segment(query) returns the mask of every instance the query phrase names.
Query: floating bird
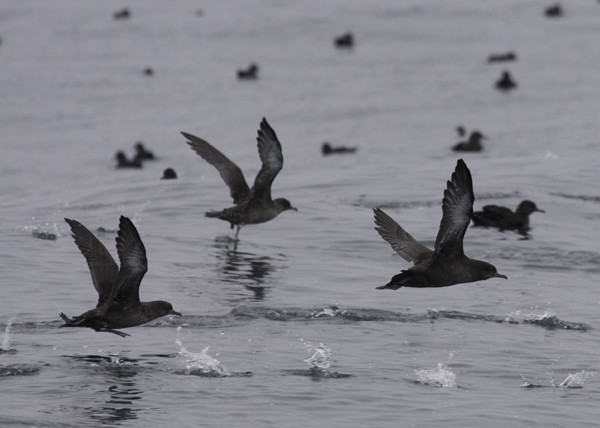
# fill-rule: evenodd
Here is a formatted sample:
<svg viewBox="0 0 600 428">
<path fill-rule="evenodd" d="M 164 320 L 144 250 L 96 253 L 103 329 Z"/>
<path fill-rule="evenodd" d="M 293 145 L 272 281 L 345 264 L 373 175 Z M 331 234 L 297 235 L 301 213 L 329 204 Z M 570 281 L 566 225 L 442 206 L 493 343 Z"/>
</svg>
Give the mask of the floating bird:
<svg viewBox="0 0 600 428">
<path fill-rule="evenodd" d="M 481 132 L 477 131 L 473 131 L 470 135 L 468 141 L 460 142 L 453 146 L 452 150 L 462 152 L 468 152 L 466 151 L 474 152 L 478 152 L 482 150 L 483 146 L 481 142 L 482 139 L 485 139 L 485 136 Z"/>
<path fill-rule="evenodd" d="M 163 172 L 163 177 L 162 175 L 161 180 L 168 179 L 177 179 L 177 175 L 174 169 L 172 168 L 166 168 Z"/>
<path fill-rule="evenodd" d="M 75 242 L 87 261 L 94 286 L 99 296 L 96 307 L 76 317 L 68 318 L 64 313 L 60 313 L 60 317 L 66 322 L 60 327 L 85 327 L 94 329 L 95 331 L 108 332 L 124 337 L 129 335 L 115 329 L 131 327 L 141 325 L 163 316 L 170 315 L 182 316 L 179 312 L 174 311 L 171 303 L 163 301 L 139 302 L 139 288 L 143 277 L 147 271 L 147 261 L 145 249 L 138 232 L 130 219 L 121 215 L 116 245 L 121 266 L 119 270 L 113 258 L 103 244 L 84 226 L 76 221 L 64 218 L 71 228 Z"/>
<path fill-rule="evenodd" d="M 474 226 L 493 227 L 500 229 L 500 231 L 509 230 L 515 230 L 525 237 L 530 229 L 529 224 L 529 216 L 535 212 L 546 212 L 538 208 L 534 202 L 527 200 L 523 200 L 518 206 L 515 212 L 505 207 L 494 205 L 487 205 L 483 207 L 481 211 L 474 212 L 472 218 Z"/>
<path fill-rule="evenodd" d="M 258 77 L 258 65 L 254 63 L 253 63 L 249 65 L 247 69 L 241 69 L 237 71 L 237 76 L 239 80 L 256 80 Z"/>
<path fill-rule="evenodd" d="M 562 8 L 560 4 L 556 4 L 546 8 L 544 13 L 546 17 L 553 18 L 561 17 L 563 14 Z"/>
<path fill-rule="evenodd" d="M 512 52 L 508 52 L 500 54 L 492 54 L 488 57 L 487 61 L 488 63 L 501 62 L 505 62 L 516 61 L 517 57 L 516 53 Z"/>
<path fill-rule="evenodd" d="M 334 43 L 335 47 L 340 48 L 353 48 L 354 46 L 354 37 L 352 33 L 348 32 L 343 34 L 339 36 L 334 39 Z"/>
<path fill-rule="evenodd" d="M 503 72 L 499 80 L 496 81 L 495 86 L 498 90 L 504 91 L 507 92 L 513 89 L 516 89 L 517 85 L 515 81 L 513 79 L 509 71 L 503 71 Z"/>
<path fill-rule="evenodd" d="M 123 8 L 123 9 L 116 11 L 113 13 L 113 17 L 115 20 L 119 20 L 128 19 L 131 17 L 131 13 L 129 9 L 127 8 Z"/>
<path fill-rule="evenodd" d="M 134 158 L 133 160 L 129 160 L 123 151 L 119 151 L 115 154 L 115 158 L 117 162 L 116 169 L 137 168 L 142 168 L 142 164 L 140 159 Z"/>
<path fill-rule="evenodd" d="M 154 75 L 154 69 L 150 67 L 147 67 L 143 69 L 143 74 L 146 76 L 150 77 Z"/>
<path fill-rule="evenodd" d="M 442 203 L 443 215 L 433 251 L 417 241 L 388 215 L 378 208 L 374 209 L 376 229 L 382 238 L 404 259 L 413 262 L 414 266 L 394 276 L 388 284 L 376 288 L 378 289 L 397 289 L 401 287 L 442 287 L 494 278 L 508 278 L 498 273 L 496 267 L 486 262 L 468 258 L 463 251 L 463 239 L 471 218 L 474 198 L 471 174 L 463 160 L 459 158 L 455 170 L 447 184 Z"/>
<path fill-rule="evenodd" d="M 136 142 L 134 146 L 135 150 L 135 154 L 134 159 L 141 161 L 151 160 L 155 160 L 156 159 L 152 151 L 149 150 L 145 148 L 144 144 L 142 142 L 138 141 L 139 142 Z"/>
<path fill-rule="evenodd" d="M 344 154 L 355 153 L 357 149 L 356 147 L 352 147 L 340 146 L 335 147 L 331 146 L 332 145 L 325 141 L 322 145 L 321 149 L 322 155 L 340 154 Z"/>
<path fill-rule="evenodd" d="M 252 188 L 249 187 L 240 168 L 214 147 L 204 140 L 188 133 L 182 132 L 191 148 L 201 157 L 215 167 L 230 190 L 230 194 L 235 205 L 220 211 L 211 211 L 206 213 L 207 217 L 218 218 L 230 222 L 232 228 L 237 225 L 235 237 L 236 242 L 241 227 L 247 224 L 256 224 L 270 221 L 286 210 L 296 210 L 286 198 L 271 199 L 271 184 L 283 166 L 283 158 L 281 145 L 274 131 L 263 117 L 257 137 L 258 149 L 262 166 L 256 177 Z"/>
</svg>

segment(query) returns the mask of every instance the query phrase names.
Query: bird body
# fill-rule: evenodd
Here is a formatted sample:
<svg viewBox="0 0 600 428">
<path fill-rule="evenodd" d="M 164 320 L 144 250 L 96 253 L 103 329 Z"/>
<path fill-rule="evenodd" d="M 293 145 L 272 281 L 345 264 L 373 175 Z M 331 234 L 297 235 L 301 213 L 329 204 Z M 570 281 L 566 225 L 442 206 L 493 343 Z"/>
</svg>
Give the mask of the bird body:
<svg viewBox="0 0 600 428">
<path fill-rule="evenodd" d="M 463 252 L 463 239 L 471 217 L 474 198 L 471 175 L 464 161 L 460 158 L 444 193 L 442 208 L 443 214 L 433 251 L 416 240 L 388 215 L 379 208 L 374 209 L 376 229 L 382 238 L 405 260 L 413 262 L 414 266 L 394 276 L 388 284 L 376 288 L 379 289 L 397 289 L 401 287 L 413 287 L 422 288 L 451 286 L 456 284 L 473 282 L 497 277 L 506 279 L 506 276 L 499 274 L 494 266 L 486 262 L 468 258 Z"/>
<path fill-rule="evenodd" d="M 522 235 L 527 236 L 527 232 L 530 230 L 529 221 L 529 216 L 534 212 L 540 212 L 544 213 L 544 210 L 539 209 L 533 201 L 525 200 L 520 203 L 515 212 L 505 207 L 494 205 L 487 205 L 482 208 L 482 211 L 474 212 L 472 219 L 475 226 L 492 227 L 497 228 L 501 231 L 508 230 L 515 230 Z"/>
<path fill-rule="evenodd" d="M 486 138 L 481 132 L 477 131 L 472 131 L 467 141 L 460 142 L 453 146 L 453 150 L 456 151 L 467 152 L 465 151 L 477 152 L 482 151 L 483 147 L 481 140 Z"/>
<path fill-rule="evenodd" d="M 117 239 L 117 249 L 121 265 L 120 269 L 106 248 L 87 228 L 77 221 L 65 219 L 71 228 L 75 242 L 87 261 L 94 286 L 98 294 L 98 301 L 96 307 L 78 316 L 70 318 L 63 313 L 59 314 L 65 322 L 61 327 L 87 327 L 95 330 L 113 333 L 124 337 L 129 335 L 114 329 L 131 327 L 147 323 L 157 318 L 167 315 L 182 315 L 175 311 L 170 303 L 165 301 L 140 302 L 139 295 L 139 288 L 143 277 L 147 270 L 147 262 L 145 248 L 137 231 L 130 219 L 121 215 Z"/>
</svg>

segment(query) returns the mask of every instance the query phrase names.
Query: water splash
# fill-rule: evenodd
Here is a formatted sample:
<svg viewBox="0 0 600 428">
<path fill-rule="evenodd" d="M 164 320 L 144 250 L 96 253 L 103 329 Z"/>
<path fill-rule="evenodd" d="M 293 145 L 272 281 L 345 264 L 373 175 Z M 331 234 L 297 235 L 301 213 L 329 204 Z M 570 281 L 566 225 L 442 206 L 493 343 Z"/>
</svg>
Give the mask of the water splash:
<svg viewBox="0 0 600 428">
<path fill-rule="evenodd" d="M 303 360 L 305 362 L 312 368 L 323 370 L 328 370 L 331 364 L 330 360 L 331 354 L 331 349 L 322 343 L 315 345 L 302 339 L 300 339 L 306 348 L 308 353 L 312 352 L 312 356 Z"/>
<path fill-rule="evenodd" d="M 583 370 L 575 373 L 569 373 L 567 377 L 557 386 L 560 388 L 583 388 L 584 382 L 589 376 L 593 376 L 593 373 L 588 372 Z"/>
<path fill-rule="evenodd" d="M 11 336 L 10 334 L 12 325 L 15 321 L 15 317 L 11 317 L 13 318 L 10 318 L 6 326 L 4 334 L 0 343 L 0 352 L 9 352 L 14 351 L 14 349 L 11 345 Z"/>
<path fill-rule="evenodd" d="M 417 376 L 417 382 L 426 385 L 447 388 L 457 388 L 456 375 L 447 366 L 453 357 L 453 354 L 451 353 L 446 363 L 439 362 L 436 367 L 428 369 L 415 369 L 415 373 Z"/>
<path fill-rule="evenodd" d="M 224 367 L 220 363 L 217 359 L 212 357 L 208 354 L 209 346 L 205 347 L 200 353 L 194 353 L 187 350 L 183 345 L 180 335 L 182 327 L 177 327 L 177 336 L 175 343 L 179 348 L 178 354 L 184 358 L 185 366 L 186 367 L 184 373 L 187 375 L 197 375 L 211 377 L 226 377 L 231 376 L 230 372 Z"/>
</svg>

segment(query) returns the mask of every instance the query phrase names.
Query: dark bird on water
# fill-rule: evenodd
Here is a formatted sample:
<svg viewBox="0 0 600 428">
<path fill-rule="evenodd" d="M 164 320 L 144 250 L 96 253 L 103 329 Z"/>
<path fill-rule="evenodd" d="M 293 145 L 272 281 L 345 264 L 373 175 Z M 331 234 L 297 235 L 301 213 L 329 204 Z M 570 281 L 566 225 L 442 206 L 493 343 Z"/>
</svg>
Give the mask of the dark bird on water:
<svg viewBox="0 0 600 428">
<path fill-rule="evenodd" d="M 166 168 L 163 172 L 163 177 L 162 175 L 161 180 L 172 179 L 177 179 L 177 175 L 174 169 L 172 168 Z"/>
<path fill-rule="evenodd" d="M 357 149 L 356 147 L 337 146 L 335 147 L 330 144 L 331 143 L 325 142 L 322 145 L 321 149 L 322 155 L 327 156 L 325 155 L 338 154 L 346 154 L 355 153 Z"/>
<path fill-rule="evenodd" d="M 130 161 L 126 155 L 123 151 L 119 151 L 115 154 L 115 158 L 117 162 L 116 169 L 137 168 L 142 168 L 142 164 L 141 160 L 136 157 Z"/>
<path fill-rule="evenodd" d="M 63 312 L 59 316 L 66 322 L 60 327 L 86 327 L 96 331 L 109 332 L 125 338 L 128 334 L 115 329 L 126 328 L 141 325 L 163 316 L 170 315 L 182 316 L 179 312 L 174 311 L 171 303 L 163 301 L 139 302 L 139 288 L 143 277 L 147 271 L 147 261 L 145 249 L 138 232 L 130 219 L 121 215 L 116 245 L 120 263 L 119 268 L 105 246 L 84 226 L 76 221 L 64 218 L 70 227 L 76 244 L 86 259 L 92 278 L 93 283 L 99 297 L 96 307 L 78 316 L 69 319 Z"/>
<path fill-rule="evenodd" d="M 496 81 L 495 85 L 496 89 L 506 92 L 507 92 L 511 90 L 516 89 L 517 85 L 515 81 L 513 79 L 509 71 L 503 71 L 501 76 L 499 80 Z"/>
<path fill-rule="evenodd" d="M 388 215 L 378 208 L 374 209 L 376 229 L 382 238 L 404 259 L 413 262 L 414 266 L 394 276 L 388 284 L 376 288 L 378 289 L 397 289 L 401 287 L 442 287 L 494 278 L 508 278 L 498 273 L 496 267 L 486 262 L 469 258 L 463 253 L 463 239 L 471 218 L 474 198 L 471 174 L 463 160 L 459 159 L 455 170 L 447 184 L 442 203 L 443 215 L 433 251 L 417 241 Z"/>
<path fill-rule="evenodd" d="M 481 140 L 486 138 L 481 132 L 477 131 L 473 131 L 470 135 L 468 140 L 460 142 L 453 146 L 452 150 L 462 152 L 468 152 L 466 151 L 474 152 L 478 152 L 482 150 L 483 146 Z"/>
<path fill-rule="evenodd" d="M 562 16 L 563 12 L 562 8 L 560 4 L 554 4 L 554 5 L 547 7 L 544 12 L 546 17 L 553 18 L 557 18 Z"/>
<path fill-rule="evenodd" d="M 517 54 L 514 52 L 510 51 L 505 53 L 499 54 L 493 54 L 489 55 L 487 61 L 488 63 L 501 62 L 507 62 L 516 61 L 517 59 Z"/>
<path fill-rule="evenodd" d="M 123 8 L 123 9 L 116 11 L 113 14 L 113 18 L 116 20 L 122 20 L 131 18 L 131 13 L 129 9 L 127 8 Z"/>
<path fill-rule="evenodd" d="M 535 212 L 540 212 L 544 213 L 545 211 L 538 208 L 534 202 L 527 200 L 523 200 L 518 206 L 515 212 L 505 207 L 494 205 L 487 205 L 483 207 L 481 211 L 474 212 L 472 219 L 475 226 L 492 227 L 500 229 L 500 231 L 509 230 L 515 230 L 525 237 L 530 229 L 529 222 L 529 215 Z"/>
<path fill-rule="evenodd" d="M 348 49 L 354 47 L 354 37 L 352 33 L 348 32 L 336 37 L 334 40 L 334 43 L 335 47 L 340 48 L 344 48 Z"/>
<path fill-rule="evenodd" d="M 135 152 L 134 159 L 141 161 L 151 160 L 155 160 L 156 158 L 153 152 L 147 149 L 141 141 L 139 141 L 134 144 Z"/>
<path fill-rule="evenodd" d="M 263 117 L 257 137 L 258 149 L 262 165 L 256 177 L 252 188 L 249 187 L 240 168 L 219 151 L 206 141 L 193 135 L 183 132 L 182 135 L 187 139 L 190 146 L 199 156 L 215 167 L 230 190 L 230 194 L 235 205 L 220 211 L 211 211 L 206 213 L 207 217 L 218 218 L 229 222 L 232 228 L 237 225 L 235 237 L 236 241 L 241 227 L 247 224 L 256 224 L 270 221 L 286 210 L 296 210 L 286 198 L 271 199 L 271 188 L 273 181 L 283 166 L 283 158 L 281 145 L 274 131 Z"/>
<path fill-rule="evenodd" d="M 258 77 L 258 65 L 254 63 L 253 63 L 249 65 L 247 69 L 241 69 L 237 71 L 237 76 L 239 80 L 256 80 Z"/>
</svg>

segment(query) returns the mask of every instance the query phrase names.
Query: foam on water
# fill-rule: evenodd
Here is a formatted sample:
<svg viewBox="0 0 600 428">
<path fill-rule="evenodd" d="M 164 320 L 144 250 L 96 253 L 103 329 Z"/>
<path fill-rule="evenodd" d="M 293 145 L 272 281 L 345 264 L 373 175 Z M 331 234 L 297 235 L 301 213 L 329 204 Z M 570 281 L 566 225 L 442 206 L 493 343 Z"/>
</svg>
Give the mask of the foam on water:
<svg viewBox="0 0 600 428">
<path fill-rule="evenodd" d="M 194 353 L 187 350 L 183 345 L 180 335 L 182 327 L 177 327 L 178 334 L 175 343 L 179 348 L 178 354 L 184 359 L 185 369 L 184 373 L 188 375 L 192 374 L 197 375 L 202 375 L 212 377 L 227 377 L 232 375 L 230 373 L 225 367 L 221 365 L 220 361 L 208 354 L 209 346 L 207 346 L 199 353 Z"/>
<path fill-rule="evenodd" d="M 0 343 L 0 353 L 5 352 L 9 352 L 14 351 L 14 349 L 11 345 L 11 335 L 10 335 L 12 324 L 14 323 L 15 317 L 11 317 L 8 322 L 5 329 L 2 339 Z"/>
<path fill-rule="evenodd" d="M 312 354 L 310 357 L 303 360 L 305 362 L 312 368 L 313 367 L 318 369 L 325 370 L 329 369 L 331 364 L 330 360 L 331 356 L 331 349 L 322 343 L 315 345 L 302 339 L 300 339 L 306 348 L 307 352 Z"/>
<path fill-rule="evenodd" d="M 416 382 L 425 385 L 446 388 L 456 388 L 457 386 L 455 373 L 450 370 L 447 365 L 454 356 L 451 352 L 446 363 L 438 362 L 435 367 L 426 369 L 415 369 L 415 373 L 417 377 Z"/>
</svg>

